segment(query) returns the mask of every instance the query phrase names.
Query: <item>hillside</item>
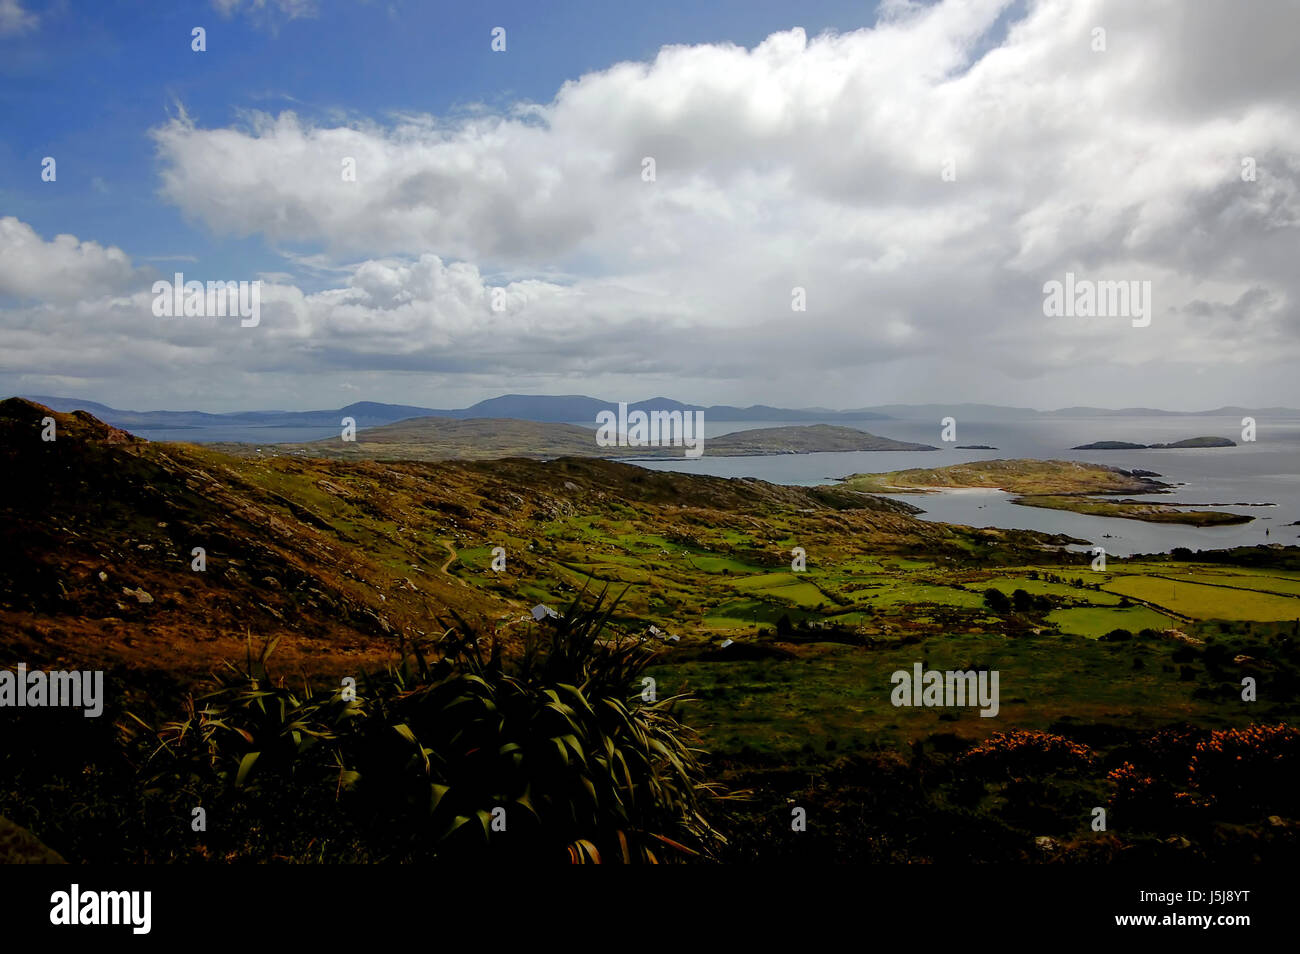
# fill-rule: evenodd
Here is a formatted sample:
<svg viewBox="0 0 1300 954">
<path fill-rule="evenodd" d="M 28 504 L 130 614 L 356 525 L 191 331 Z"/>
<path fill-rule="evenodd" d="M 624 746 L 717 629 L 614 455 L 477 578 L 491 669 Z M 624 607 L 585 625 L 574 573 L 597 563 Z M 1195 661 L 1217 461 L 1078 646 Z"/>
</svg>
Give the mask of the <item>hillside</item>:
<svg viewBox="0 0 1300 954">
<path fill-rule="evenodd" d="M 988 853 L 1006 859 L 1042 858 L 1029 834 L 1042 808 L 1006 822 L 1000 788 L 984 809 L 985 788 L 960 755 L 1007 727 L 1064 732 L 1103 747 L 1088 784 L 1103 792 L 1109 767 L 1140 756 L 1153 729 L 1176 722 L 1233 726 L 1293 716 L 1296 679 L 1291 647 L 1300 598 L 1295 551 L 1263 547 L 1211 561 L 1113 561 L 1104 574 L 1091 571 L 1088 555 L 1061 550 L 1069 538 L 921 522 L 910 506 L 843 486 L 799 487 L 671 473 L 589 458 L 389 463 L 274 456 L 236 458 L 192 445 L 143 442 L 93 419 L 11 399 L 0 405 L 0 666 L 108 669 L 105 719 L 65 711 L 76 732 L 32 709 L 0 719 L 0 813 L 73 861 L 381 861 L 411 847 L 411 828 L 379 825 L 365 789 L 341 796 L 333 762 L 325 785 L 305 771 L 299 789 L 270 783 L 245 793 L 236 781 L 194 782 L 190 768 L 208 774 L 212 755 L 199 743 L 191 761 L 149 760 L 160 739 L 146 733 L 124 750 L 120 729 L 138 712 L 156 726 L 187 718 L 183 693 L 202 675 L 274 638 L 277 681 L 251 677 L 283 699 L 300 684 L 333 699 L 341 676 L 375 673 L 404 645 L 425 644 L 458 614 L 516 659 L 538 601 L 564 611 L 584 587 L 619 597 L 607 627 L 616 647 L 644 641 L 663 700 L 688 692 L 687 711 L 726 786 L 757 795 L 724 821 L 735 857 L 786 855 L 763 821 L 788 808 L 792 777 L 817 776 L 828 759 L 853 758 L 855 779 L 814 795 L 832 831 L 861 825 L 863 798 L 895 798 L 916 824 L 882 814 L 867 854 L 879 861 L 942 859 L 953 839 L 914 837 L 913 832 L 983 833 Z M 885 676 L 922 659 L 938 670 L 987 665 L 1015 677 L 996 718 L 895 708 Z M 216 817 L 240 818 L 200 839 L 180 838 L 156 821 L 188 813 L 195 783 Z M 1259 707 L 1223 706 L 1245 671 L 1260 679 Z M 1289 836 L 1261 823 L 1243 836 L 1251 852 Z M 374 737 L 372 748 L 410 767 L 391 730 Z M 951 787 L 918 799 L 920 779 L 952 778 Z M 1062 817 L 1079 789 L 1049 796 Z M 42 442 L 40 420 L 56 418 L 58 440 Z M 203 572 L 190 565 L 195 545 L 207 549 Z M 506 565 L 492 569 L 494 547 L 503 548 Z M 230 774 L 243 750 L 225 752 Z"/>
<path fill-rule="evenodd" d="M 684 447 L 598 447 L 595 430 L 570 424 L 504 419 L 457 419 L 426 417 L 360 430 L 352 443 L 336 437 L 307 443 L 269 445 L 258 450 L 254 445 L 217 443 L 206 445 L 215 450 L 241 456 L 256 454 L 285 454 L 336 459 L 437 461 L 446 460 L 485 460 L 512 457 L 552 459 L 560 456 L 644 459 L 684 456 Z M 704 453 L 709 456 L 737 456 L 848 451 L 922 451 L 938 449 L 927 445 L 897 441 L 853 428 L 829 425 L 793 425 L 740 431 L 705 440 Z"/>
<path fill-rule="evenodd" d="M 234 458 L 197 445 L 142 442 L 83 413 L 61 414 L 18 398 L 0 402 L 0 488 L 0 624 L 9 635 L 5 651 L 16 659 L 57 657 L 195 673 L 244 652 L 246 635 L 285 637 L 278 652 L 288 665 L 335 672 L 386 658 L 399 638 L 433 632 L 450 610 L 497 626 L 516 619 L 537 600 L 564 600 L 581 586 L 582 576 L 564 568 L 590 552 L 635 553 L 643 566 L 654 567 L 663 545 L 627 541 L 706 539 L 779 566 L 789 549 L 779 542 L 792 532 L 808 542 L 848 535 L 877 552 L 919 547 L 964 553 L 972 540 L 1006 535 L 960 532 L 911 518 L 912 507 L 839 488 L 805 488 L 651 471 L 618 462 L 566 458 L 546 463 L 521 459 L 446 463 L 315 460 L 289 456 Z M 653 589 L 630 594 L 625 610 L 667 622 L 670 617 Z M 491 545 L 507 547 L 511 573 L 500 579 L 480 567 Z M 49 415 L 57 420 L 57 441 L 40 441 L 40 420 Z M 205 571 L 190 568 L 195 546 L 206 549 Z M 1019 547 L 1036 550 L 1047 538 L 1027 533 Z M 618 521 L 592 537 L 593 521 L 605 525 L 615 513 Z M 726 587 L 711 598 L 728 602 Z"/>
<path fill-rule="evenodd" d="M 358 431 L 355 441 L 346 442 L 338 437 L 303 443 L 270 445 L 262 448 L 262 452 L 334 459 L 436 461 L 457 460 L 486 460 L 513 457 L 548 459 L 564 456 L 597 456 L 593 430 L 570 424 L 493 418 L 460 420 L 442 417 L 421 417 Z M 206 446 L 218 451 L 245 456 L 254 451 L 251 445 L 217 443 Z"/>
</svg>

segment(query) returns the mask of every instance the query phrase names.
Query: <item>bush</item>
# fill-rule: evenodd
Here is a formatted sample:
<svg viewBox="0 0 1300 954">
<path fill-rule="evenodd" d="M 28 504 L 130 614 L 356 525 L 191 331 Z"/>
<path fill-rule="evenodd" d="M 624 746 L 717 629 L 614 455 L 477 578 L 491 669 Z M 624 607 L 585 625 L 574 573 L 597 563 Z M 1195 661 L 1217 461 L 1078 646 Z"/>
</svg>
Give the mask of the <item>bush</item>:
<svg viewBox="0 0 1300 954">
<path fill-rule="evenodd" d="M 1300 775 L 1300 729 L 1284 724 L 1270 726 L 1254 725 L 1244 729 L 1217 730 L 1211 733 L 1209 738 L 1197 744 L 1188 769 L 1189 782 L 1202 796 L 1229 813 L 1248 815 L 1269 811 L 1292 815 L 1300 813 L 1300 797 L 1295 784 Z"/>
<path fill-rule="evenodd" d="M 1206 732 L 1187 726 L 1163 730 L 1133 749 L 1130 759 L 1108 775 L 1117 788 L 1111 802 L 1127 824 L 1146 824 L 1156 831 L 1180 826 L 1196 818 L 1256 817 L 1266 812 L 1293 814 L 1300 811 L 1294 780 L 1300 770 L 1300 729 L 1283 724 Z"/>
<path fill-rule="evenodd" d="M 182 718 L 140 736 L 141 744 L 154 738 L 169 759 L 149 783 L 199 782 L 199 788 L 230 787 L 258 796 L 280 792 L 290 783 L 312 782 L 331 790 L 341 811 L 357 822 L 377 860 L 467 859 L 660 861 L 712 854 L 723 841 L 703 815 L 703 804 L 714 789 L 704 779 L 693 734 L 670 711 L 679 698 L 643 699 L 640 675 L 654 654 L 636 643 L 602 638 L 610 610 L 602 610 L 603 595 L 590 610 L 579 612 L 576 603 L 557 625 L 535 628 L 522 653 L 507 661 L 495 642 L 485 657 L 471 628 L 459 620 L 435 643 L 436 662 L 417 644 L 386 672 L 365 677 L 349 699 L 341 688 L 294 690 L 265 669 L 274 641 L 242 669 L 230 665 L 203 699 L 190 701 Z"/>
<path fill-rule="evenodd" d="M 1010 611 L 1012 605 L 1010 600 L 1006 595 L 996 588 L 989 588 L 985 590 L 983 595 L 986 606 L 993 612 L 997 614 L 1004 614 Z"/>
<path fill-rule="evenodd" d="M 1148 824 L 1166 809 L 1171 795 L 1167 787 L 1158 783 L 1149 773 L 1126 761 L 1107 775 L 1116 788 L 1110 804 L 1119 816 L 1132 820 L 1131 824 Z"/>
<path fill-rule="evenodd" d="M 1023 589 L 1017 589 L 1012 593 L 1011 604 L 1016 612 L 1025 614 L 1050 612 L 1052 606 L 1051 600 L 1047 597 L 1041 595 L 1036 596 L 1029 593 Z"/>
<path fill-rule="evenodd" d="M 997 733 L 969 750 L 958 759 L 959 765 L 984 777 L 1036 776 L 1058 772 L 1070 772 L 1086 769 L 1093 761 L 1093 754 L 1089 748 L 1058 735 L 1035 730 L 1014 729 L 1008 732 Z"/>
</svg>

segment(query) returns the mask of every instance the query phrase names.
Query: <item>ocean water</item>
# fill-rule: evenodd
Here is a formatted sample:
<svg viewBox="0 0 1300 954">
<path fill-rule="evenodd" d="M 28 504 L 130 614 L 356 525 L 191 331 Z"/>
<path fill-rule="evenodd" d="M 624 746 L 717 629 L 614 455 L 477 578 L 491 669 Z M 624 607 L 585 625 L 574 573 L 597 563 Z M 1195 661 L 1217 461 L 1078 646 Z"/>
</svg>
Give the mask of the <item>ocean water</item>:
<svg viewBox="0 0 1300 954">
<path fill-rule="evenodd" d="M 864 452 L 738 457 L 709 456 L 707 438 L 754 428 L 787 426 L 788 422 L 705 422 L 705 454 L 701 457 L 632 462 L 645 468 L 728 477 L 753 477 L 776 483 L 800 485 L 826 484 L 848 475 L 1002 458 L 1079 460 L 1157 472 L 1165 482 L 1177 485 L 1173 493 L 1136 498 L 1207 506 L 1255 517 L 1250 523 L 1231 527 L 1201 528 L 1089 516 L 1010 504 L 1010 495 L 995 490 L 894 495 L 924 509 L 923 519 L 982 527 L 1017 528 L 1069 534 L 1116 555 L 1163 552 L 1179 546 L 1194 550 L 1266 543 L 1300 544 L 1300 527 L 1287 525 L 1300 520 L 1300 417 L 1257 418 L 1256 442 L 1242 443 L 1240 417 L 1182 417 L 1154 416 L 995 420 L 957 419 L 957 444 L 988 444 L 997 450 L 961 450 L 942 442 L 939 420 L 904 419 L 821 422 L 857 428 L 894 439 L 940 446 L 934 452 Z M 234 441 L 268 445 L 338 436 L 338 427 L 238 427 L 141 429 L 134 432 L 155 441 Z M 1238 442 L 1237 447 L 1169 450 L 1073 451 L 1072 446 L 1103 440 L 1166 443 L 1197 436 L 1222 436 Z"/>
<path fill-rule="evenodd" d="M 853 473 L 871 473 L 982 460 L 1017 458 L 1078 460 L 1157 472 L 1163 481 L 1176 485 L 1172 493 L 1133 496 L 1167 503 L 1220 504 L 1214 508 L 1255 517 L 1250 523 L 1230 527 L 1200 528 L 1083 515 L 1015 505 L 1001 491 L 971 491 L 894 495 L 926 510 L 920 518 L 972 526 L 1026 529 L 1069 534 L 1120 556 L 1167 551 L 1177 546 L 1196 550 L 1269 543 L 1300 544 L 1300 527 L 1286 525 L 1300 520 L 1300 418 L 1257 418 L 1256 442 L 1241 442 L 1241 417 L 1177 417 L 1155 416 L 981 421 L 958 419 L 956 444 L 990 444 L 997 450 L 960 450 L 941 442 L 938 420 L 834 421 L 895 439 L 941 446 L 934 452 L 866 452 L 748 457 L 710 457 L 706 437 L 753 427 L 780 426 L 779 422 L 706 423 L 705 453 L 701 458 L 634 462 L 647 468 L 728 477 L 753 477 L 777 483 L 816 486 Z M 1072 446 L 1105 440 L 1163 444 L 1196 436 L 1221 436 L 1239 442 L 1231 448 L 1101 451 L 1074 451 Z"/>
</svg>

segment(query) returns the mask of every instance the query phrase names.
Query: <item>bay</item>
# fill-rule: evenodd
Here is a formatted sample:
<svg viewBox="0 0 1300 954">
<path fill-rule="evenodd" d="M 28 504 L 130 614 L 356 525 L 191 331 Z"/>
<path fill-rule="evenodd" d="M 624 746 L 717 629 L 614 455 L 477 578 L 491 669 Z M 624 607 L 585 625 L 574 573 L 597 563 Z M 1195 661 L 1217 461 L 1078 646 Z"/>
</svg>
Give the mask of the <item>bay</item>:
<svg viewBox="0 0 1300 954">
<path fill-rule="evenodd" d="M 1171 494 L 1134 495 L 1134 499 L 1216 506 L 1212 509 L 1254 516 L 1250 523 L 1226 527 L 1202 528 L 1091 516 L 1010 504 L 1008 494 L 992 491 L 894 495 L 924 509 L 923 519 L 980 527 L 1026 529 L 1069 534 L 1120 556 L 1168 551 L 1178 546 L 1196 550 L 1271 543 L 1296 544 L 1300 539 L 1300 527 L 1286 525 L 1300 519 L 1300 418 L 1257 418 L 1256 442 L 1241 442 L 1241 417 L 1160 415 L 982 420 L 957 418 L 957 444 L 990 444 L 997 450 L 961 450 L 942 442 L 940 421 L 908 419 L 823 422 L 859 428 L 881 436 L 939 446 L 933 452 L 866 452 L 730 457 L 709 456 L 707 442 L 701 458 L 633 462 L 646 468 L 727 477 L 752 477 L 776 483 L 807 485 L 824 484 L 853 473 L 876 473 L 909 468 L 930 468 L 981 460 L 1017 458 L 1075 460 L 1157 472 L 1165 482 L 1178 485 Z M 1198 436 L 1220 436 L 1239 442 L 1237 447 L 1102 451 L 1072 451 L 1075 445 L 1107 440 L 1141 443 L 1167 443 Z M 706 422 L 706 437 L 750 428 L 782 426 L 780 422 Z M 1269 507 L 1239 505 L 1272 503 Z"/>
</svg>

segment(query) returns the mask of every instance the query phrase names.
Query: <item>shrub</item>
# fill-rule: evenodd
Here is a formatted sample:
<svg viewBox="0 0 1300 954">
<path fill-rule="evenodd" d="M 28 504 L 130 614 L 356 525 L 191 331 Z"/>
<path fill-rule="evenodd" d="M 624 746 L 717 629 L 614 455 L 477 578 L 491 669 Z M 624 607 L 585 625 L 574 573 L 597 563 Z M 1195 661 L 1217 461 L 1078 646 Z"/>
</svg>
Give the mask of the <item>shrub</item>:
<svg viewBox="0 0 1300 954">
<path fill-rule="evenodd" d="M 534 629 L 522 652 L 507 659 L 495 641 L 484 655 L 474 631 L 459 618 L 431 647 L 414 646 L 384 672 L 365 677 L 348 700 L 341 688 L 295 690 L 266 671 L 274 641 L 242 669 L 229 665 L 206 696 L 189 702 L 182 718 L 150 732 L 166 759 L 150 784 L 183 778 L 200 788 L 227 787 L 272 795 L 306 779 L 328 787 L 380 860 L 506 857 L 516 859 L 657 861 L 712 854 L 723 840 L 704 817 L 703 805 L 714 788 L 706 782 L 693 735 L 671 712 L 679 698 L 643 699 L 639 677 L 654 654 L 633 641 L 604 638 L 609 615 L 601 595 L 590 610 L 580 611 L 576 602 L 557 624 Z"/>
<path fill-rule="evenodd" d="M 1014 729 L 1008 732 L 997 733 L 970 749 L 959 758 L 958 764 L 985 777 L 1012 777 L 1026 775 L 1035 776 L 1057 772 L 1069 772 L 1085 769 L 1093 762 L 1093 754 L 1089 748 L 1060 736 L 1036 730 Z"/>
<path fill-rule="evenodd" d="M 999 614 L 1004 614 L 1010 611 L 1012 605 L 1010 599 L 1002 592 L 995 588 L 989 588 L 984 591 L 983 597 L 986 605 L 992 612 Z"/>
<path fill-rule="evenodd" d="M 1189 780 L 1198 793 L 1225 811 L 1246 815 L 1269 811 L 1292 814 L 1300 811 L 1300 801 L 1295 784 L 1300 775 L 1300 729 L 1284 724 L 1270 726 L 1252 725 L 1243 729 L 1216 730 L 1196 746 L 1188 768 Z"/>
<path fill-rule="evenodd" d="M 1110 804 L 1119 811 L 1130 813 L 1135 820 L 1148 821 L 1166 805 L 1170 794 L 1165 786 L 1159 785 L 1151 775 L 1135 766 L 1132 762 L 1126 761 L 1107 775 L 1116 788 Z"/>
</svg>

